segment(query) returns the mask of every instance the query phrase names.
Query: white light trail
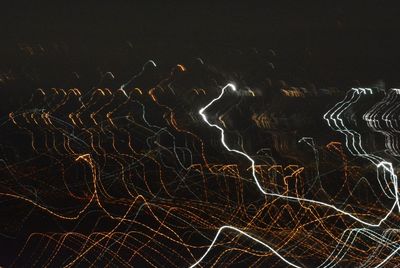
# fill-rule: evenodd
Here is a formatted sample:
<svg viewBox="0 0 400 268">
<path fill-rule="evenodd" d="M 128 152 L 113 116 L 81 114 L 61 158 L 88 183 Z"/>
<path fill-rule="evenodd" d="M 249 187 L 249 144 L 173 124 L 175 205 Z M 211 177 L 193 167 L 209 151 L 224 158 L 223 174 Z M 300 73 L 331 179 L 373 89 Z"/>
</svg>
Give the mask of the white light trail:
<svg viewBox="0 0 400 268">
<path fill-rule="evenodd" d="M 383 167 L 385 181 L 388 186 L 385 173 L 390 172 L 390 178 L 395 186 L 394 193 L 390 190 L 391 193 L 396 199 L 393 205 L 386 215 L 377 223 L 371 223 L 360 219 L 348 212 L 342 210 L 330 204 L 319 201 L 308 199 L 283 195 L 274 193 L 270 193 L 264 190 L 258 180 L 256 175 L 255 162 L 251 157 L 244 152 L 229 148 L 226 143 L 224 129 L 217 125 L 210 123 L 204 111 L 223 96 L 227 88 L 231 88 L 232 92 L 237 90 L 234 84 L 230 83 L 221 89 L 220 95 L 212 100 L 205 106 L 198 111 L 204 122 L 211 127 L 219 130 L 221 134 L 221 142 L 227 151 L 242 155 L 251 162 L 252 176 L 259 190 L 265 195 L 271 196 L 279 198 L 284 198 L 288 200 L 306 202 L 327 207 L 333 209 L 338 212 L 349 217 L 358 222 L 369 227 L 378 227 L 387 219 L 394 209 L 399 203 L 397 185 L 397 177 L 395 174 L 391 163 L 383 160 L 382 158 L 366 153 L 361 144 L 361 134 L 346 128 L 340 116 L 345 110 L 359 99 L 359 94 L 372 94 L 372 90 L 367 88 L 353 89 L 352 94 L 347 94 L 344 100 L 338 103 L 323 116 L 328 121 L 328 125 L 333 129 L 346 135 L 346 146 L 352 154 L 364 157 L 374 163 L 378 170 Z M 299 267 L 283 257 L 276 251 L 268 245 L 233 226 L 222 226 L 218 231 L 211 244 L 201 258 L 190 267 L 193 267 L 199 264 L 206 256 L 212 248 L 222 230 L 227 229 L 232 229 L 265 246 L 280 258 L 288 264 L 294 267 Z M 380 266 L 396 253 L 400 248 L 396 250 L 381 263 L 376 267 Z M 353 145 L 349 147 L 349 140 L 348 136 L 351 136 L 350 141 Z"/>
<path fill-rule="evenodd" d="M 294 264 L 286 259 L 270 246 L 258 239 L 251 236 L 245 232 L 235 227 L 226 225 L 227 226 L 223 226 L 219 229 L 212 242 L 206 251 L 201 258 L 197 260 L 194 264 L 189 267 L 192 268 L 196 266 L 204 259 L 216 242 L 219 236 L 224 229 L 230 229 L 240 233 L 241 234 L 261 244 L 270 250 L 278 257 L 284 261 L 284 262 L 293 267 L 300 268 L 302 268 L 301 267 Z"/>
</svg>

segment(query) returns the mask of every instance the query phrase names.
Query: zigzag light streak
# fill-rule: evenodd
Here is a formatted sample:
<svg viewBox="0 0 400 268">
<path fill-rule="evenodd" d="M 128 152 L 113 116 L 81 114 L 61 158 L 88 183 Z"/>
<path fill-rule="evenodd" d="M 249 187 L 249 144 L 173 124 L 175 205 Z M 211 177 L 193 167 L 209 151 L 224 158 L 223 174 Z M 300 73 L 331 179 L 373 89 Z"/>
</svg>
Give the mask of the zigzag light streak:
<svg viewBox="0 0 400 268">
<path fill-rule="evenodd" d="M 355 155 L 363 156 L 376 165 L 378 170 L 381 166 L 384 171 L 388 171 L 395 187 L 395 195 L 396 200 L 387 214 L 376 224 L 367 222 L 360 219 L 348 212 L 342 210 L 332 205 L 319 201 L 302 198 L 281 195 L 279 194 L 266 192 L 261 186 L 256 176 L 255 165 L 255 161 L 248 155 L 244 152 L 229 148 L 225 141 L 225 134 L 224 129 L 217 125 L 210 123 L 207 117 L 204 113 L 207 108 L 217 101 L 222 98 L 227 88 L 231 88 L 235 92 L 237 90 L 234 84 L 229 83 L 224 87 L 222 89 L 220 95 L 212 100 L 205 106 L 199 110 L 199 114 L 205 123 L 207 123 L 210 127 L 217 128 L 221 134 L 221 142 L 225 149 L 231 152 L 234 152 L 243 156 L 248 159 L 251 163 L 252 176 L 259 190 L 265 195 L 281 198 L 294 201 L 302 201 L 320 205 L 331 208 L 342 214 L 346 215 L 360 223 L 370 227 L 378 227 L 387 219 L 394 209 L 399 203 L 398 198 L 397 181 L 397 177 L 394 173 L 392 163 L 385 161 L 374 155 L 370 155 L 365 152 L 361 145 L 361 135 L 356 132 L 355 134 L 344 126 L 343 120 L 340 117 L 344 110 L 348 108 L 353 103 L 357 102 L 359 95 L 353 94 L 347 94 L 344 100 L 338 103 L 323 116 L 328 121 L 328 125 L 335 130 L 330 123 L 329 118 L 333 121 L 336 127 L 336 130 L 346 135 L 346 147 Z M 232 229 L 264 245 L 280 258 L 288 264 L 294 267 L 300 267 L 287 260 L 272 248 L 263 242 L 232 226 L 222 226 L 218 231 L 212 242 L 206 251 L 200 259 L 194 263 L 191 267 L 198 265 L 207 255 L 214 245 L 219 235 L 223 229 Z M 355 88 L 353 92 L 367 94 L 368 90 L 372 95 L 372 89 L 364 89 L 356 90 Z M 398 251 L 400 248 L 397 249 L 384 260 L 376 266 L 379 267 Z M 350 135 L 353 148 L 348 147 L 349 142 L 348 135 Z M 342 128 L 340 128 L 335 119 L 341 122 Z M 337 112 L 336 119 L 332 116 Z M 359 138 L 357 144 L 355 136 Z M 360 149 L 356 149 L 358 145 Z M 331 116 L 327 117 L 329 113 Z M 346 241 L 350 238 L 348 237 Z"/>
<path fill-rule="evenodd" d="M 337 131 L 345 135 L 346 141 L 346 146 L 353 155 L 362 157 L 368 160 L 376 166 L 377 170 L 382 167 L 383 169 L 384 180 L 389 189 L 391 196 L 386 193 L 386 189 L 382 185 L 378 175 L 378 181 L 382 189 L 389 198 L 395 197 L 394 206 L 397 206 L 400 212 L 400 207 L 399 198 L 397 176 L 394 172 L 393 167 L 391 163 L 375 155 L 366 153 L 361 143 L 361 134 L 353 130 L 348 129 L 345 125 L 341 117 L 341 114 L 354 103 L 356 103 L 360 98 L 361 94 L 368 94 L 366 89 L 358 89 L 354 88 L 348 92 L 344 100 L 336 105 L 323 116 L 333 130 Z M 393 184 L 394 192 L 391 189 L 386 176 L 386 172 L 389 172 L 389 178 Z M 369 89 L 370 94 L 373 94 L 371 89 Z M 393 207 L 387 216 L 393 211 Z"/>
<path fill-rule="evenodd" d="M 209 94 L 203 89 L 193 89 L 189 95 L 173 88 L 174 80 L 172 76 L 162 80 L 145 95 L 140 88 L 132 88 L 135 77 L 115 91 L 111 88 L 92 88 L 83 100 L 79 89 L 39 89 L 32 102 L 35 108 L 9 113 L 9 120 L 30 137 L 32 149 L 40 158 L 26 169 L 23 163 L 12 163 L 14 157 L 8 158 L 14 152 L 6 152 L 1 168 L 6 178 L 4 185 L 10 187 L 11 192 L 0 193 L 8 199 L 18 199 L 40 209 L 58 219 L 61 232 L 32 233 L 14 263 L 17 268 L 28 262 L 43 266 L 104 266 L 104 260 L 108 265 L 129 266 L 143 261 L 152 266 L 191 266 L 223 263 L 236 266 L 245 261 L 255 259 L 252 265 L 304 267 L 308 264 L 324 268 L 358 263 L 359 267 L 397 265 L 400 251 L 400 234 L 393 211 L 397 205 L 397 201 L 379 224 L 374 224 L 389 211 L 385 202 L 389 197 L 389 207 L 397 196 L 397 177 L 393 177 L 396 166 L 364 148 L 364 133 L 356 126 L 361 115 L 358 104 L 364 104 L 363 96 L 373 94 L 371 89 L 353 89 L 325 115 L 329 125 L 337 132 L 345 135 L 347 148 L 354 156 L 367 159 L 368 166 L 376 167 L 378 181 L 383 191 L 377 194 L 370 180 L 362 175 L 362 165 L 348 159 L 341 142 L 333 141 L 326 146 L 327 152 L 344 163 L 342 167 L 324 158 L 321 163 L 324 169 L 333 163 L 335 169 L 319 174 L 319 150 L 325 154 L 324 147 L 317 147 L 312 136 L 299 139 L 314 150 L 316 175 L 311 164 L 306 177 L 298 176 L 306 167 L 298 168 L 297 164 L 284 166 L 274 160 L 268 148 L 261 148 L 254 157 L 246 153 L 242 135 L 238 132 L 240 139 L 235 147 L 225 140 L 226 124 L 222 118 L 232 109 L 226 110 L 221 117 L 211 116 L 211 109 L 219 110 L 227 91 L 239 96 L 247 95 L 247 89 L 237 89 L 231 83 L 214 94 L 219 95 L 198 112 L 210 128 L 219 128 L 220 134 L 205 126 L 205 130 L 220 136 L 224 149 L 249 159 L 251 166 L 243 159 L 247 172 L 251 169 L 254 182 L 262 193 L 245 209 L 237 210 L 236 203 L 245 208 L 249 196 L 244 196 L 248 189 L 243 183 L 242 166 L 237 163 L 222 163 L 218 157 L 211 156 L 207 159 L 203 140 L 194 133 L 187 130 L 185 115 L 197 123 L 200 118 L 194 116 L 195 112 L 177 109 L 174 104 L 193 107 L 193 97 Z M 400 105 L 399 90 L 392 89 L 389 96 L 371 108 L 362 117 L 373 131 L 387 136 L 385 152 L 395 156 L 399 149 L 397 135 L 400 131 L 397 120 Z M 49 204 L 40 196 L 45 192 L 17 179 L 36 171 L 34 178 L 46 184 L 47 178 L 42 177 L 41 163 L 44 153 L 56 161 L 48 170 L 60 170 L 62 178 L 58 184 L 48 184 L 55 189 L 59 184 L 70 199 L 79 202 L 73 210 Z M 81 223 L 99 216 L 112 224 L 112 228 L 95 227 L 91 232 L 80 233 L 62 228 L 61 221 Z M 332 196 L 332 191 L 325 191 L 323 181 L 337 176 L 329 172 L 343 169 L 345 181 L 339 193 L 344 194 Z M 371 205 L 369 192 L 364 196 L 368 201 L 346 206 L 353 199 L 364 193 L 363 182 L 377 200 Z M 81 170 L 86 187 L 70 184 L 73 172 Z M 235 188 L 207 183 L 208 178 L 215 176 L 216 180 L 229 178 Z M 160 102 L 165 91 L 174 95 L 175 104 Z M 276 146 L 277 152 L 285 154 L 289 147 L 283 143 Z M 227 246 L 245 240 L 251 242 L 244 247 Z M 255 119 L 268 121 L 269 110 Z M 206 244 L 198 247 L 198 235 L 207 240 Z M 250 248 L 252 243 L 266 248 L 260 250 Z M 186 68 L 182 65 L 172 71 L 184 72 Z M 282 92 L 285 97 L 292 97 L 293 91 Z M 380 225 L 389 215 L 393 215 L 379 228 L 372 228 Z M 359 214 L 351 208 L 368 210 Z M 178 221 L 188 228 L 176 228 Z M 328 200 L 329 204 L 311 199 Z M 182 201 L 179 191 L 186 197 Z M 307 176 L 315 177 L 312 183 Z M 259 152 L 265 154 L 258 160 Z M 226 253 L 235 255 L 228 259 Z M 338 205 L 336 196 L 342 199 Z M 200 230 L 211 230 L 209 234 Z M 114 210 L 116 205 L 123 209 Z M 348 211 L 342 211 L 333 204 Z M 267 257 L 273 255 L 273 262 Z M 104 75 L 115 76 L 110 72 Z M 295 157 L 298 162 L 304 161 Z"/>
</svg>

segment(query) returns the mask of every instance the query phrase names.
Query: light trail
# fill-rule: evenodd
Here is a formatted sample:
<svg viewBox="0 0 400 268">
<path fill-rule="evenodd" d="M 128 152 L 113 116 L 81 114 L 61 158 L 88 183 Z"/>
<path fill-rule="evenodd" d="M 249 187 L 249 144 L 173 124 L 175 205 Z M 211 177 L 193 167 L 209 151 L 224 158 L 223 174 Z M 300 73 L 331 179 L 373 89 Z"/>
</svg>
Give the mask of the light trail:
<svg viewBox="0 0 400 268">
<path fill-rule="evenodd" d="M 239 229 L 232 226 L 222 226 L 218 231 L 209 247 L 208 248 L 201 258 L 197 260 L 194 264 L 189 267 L 192 268 L 196 266 L 204 259 L 216 242 L 218 238 L 222 231 L 226 229 L 230 229 L 235 231 L 257 242 L 261 244 L 270 250 L 277 256 L 286 263 L 292 267 L 301 268 L 301 267 L 289 261 L 281 255 L 275 250 L 272 247 L 258 239 L 251 236 L 245 232 Z"/>
<path fill-rule="evenodd" d="M 258 188 L 262 194 L 294 201 L 302 201 L 327 207 L 335 210 L 340 213 L 349 217 L 364 225 L 371 227 L 379 227 L 390 215 L 398 204 L 397 176 L 395 175 L 391 162 L 383 161 L 381 159 L 373 155 L 369 155 L 361 148 L 361 138 L 356 146 L 356 139 L 352 139 L 353 148 L 357 152 L 355 155 L 363 156 L 375 164 L 378 170 L 381 166 L 384 171 L 388 171 L 391 175 L 395 188 L 395 195 L 396 199 L 393 205 L 387 214 L 376 224 L 367 222 L 356 217 L 350 213 L 342 210 L 330 204 L 319 201 L 303 198 L 289 196 L 273 193 L 269 193 L 263 189 L 256 175 L 255 162 L 249 155 L 241 151 L 230 148 L 226 143 L 224 129 L 217 125 L 210 123 L 205 113 L 208 108 L 217 101 L 222 98 L 228 88 L 235 92 L 238 91 L 233 83 L 229 83 L 222 88 L 221 92 L 217 97 L 213 99 L 205 106 L 198 111 L 204 122 L 210 127 L 218 129 L 221 135 L 220 140 L 225 149 L 243 156 L 251 162 L 252 177 Z M 329 121 L 330 118 L 341 133 L 349 133 L 354 138 L 353 133 L 344 127 L 343 121 L 340 117 L 341 113 L 353 103 L 359 100 L 354 98 L 355 94 L 351 95 L 347 94 L 344 100 L 338 103 L 323 116 L 328 122 L 329 126 L 333 128 Z M 194 263 L 191 267 L 198 265 L 206 256 L 212 248 L 222 230 L 228 228 L 236 231 L 262 244 L 267 247 L 280 258 L 290 265 L 295 267 L 299 267 L 289 261 L 280 255 L 272 248 L 263 242 L 254 238 L 237 228 L 232 226 L 222 226 L 218 231 L 209 247 L 200 259 Z M 363 89 L 352 89 L 358 94 L 369 94 L 366 92 L 372 93 L 371 89 L 361 88 Z M 381 263 L 376 267 L 380 266 L 389 259 L 388 258 L 396 253 L 400 248 L 396 250 Z M 340 121 L 345 130 L 341 129 L 336 123 L 336 119 Z M 349 143 L 347 135 L 346 136 L 346 142 L 347 148 Z M 337 112 L 336 118 L 332 117 L 335 112 Z M 358 145 L 361 149 L 361 153 L 357 148 Z M 381 160 L 377 163 L 372 160 Z M 331 112 L 332 116 L 328 116 Z"/>
</svg>

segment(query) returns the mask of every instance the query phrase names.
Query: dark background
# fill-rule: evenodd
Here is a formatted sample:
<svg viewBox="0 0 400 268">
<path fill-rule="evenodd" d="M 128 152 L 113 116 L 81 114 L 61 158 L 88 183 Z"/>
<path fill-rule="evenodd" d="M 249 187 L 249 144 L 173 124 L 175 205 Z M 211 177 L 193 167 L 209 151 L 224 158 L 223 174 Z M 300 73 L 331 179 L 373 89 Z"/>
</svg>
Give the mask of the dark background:
<svg viewBox="0 0 400 268">
<path fill-rule="evenodd" d="M 0 27 L 0 73 L 11 73 L 15 78 L 0 83 L 0 118 L 5 118 L 10 110 L 20 106 L 37 87 L 89 88 L 98 82 L 98 73 L 110 71 L 118 75 L 118 81 L 124 82 L 148 60 L 153 59 L 165 70 L 176 64 L 198 57 L 216 65 L 245 64 L 235 55 L 242 53 L 273 51 L 279 55 L 276 77 L 295 85 L 306 81 L 314 83 L 319 88 L 333 86 L 345 90 L 352 86 L 369 86 L 381 80 L 389 87 L 399 86 L 400 57 L 399 38 L 400 25 L 397 5 L 384 1 L 254 1 L 176 1 L 86 1 L 82 4 L 67 0 L 63 3 L 44 1 L 31 1 L 24 3 L 12 1 L 3 1 L 1 6 Z M 2 239 L 2 247 L 8 247 L 2 254 L 3 263 L 10 263 L 19 245 L 10 245 L 10 240 Z M 35 47 L 39 45 L 46 48 L 46 53 L 28 55 L 20 48 L 26 46 Z M 83 78 L 78 81 L 72 76 L 72 72 L 78 72 Z"/>
<path fill-rule="evenodd" d="M 160 58 L 177 62 L 181 59 L 198 56 L 208 57 L 216 61 L 227 57 L 226 49 L 242 49 L 255 48 L 260 50 L 274 49 L 287 61 L 287 65 L 299 65 L 303 70 L 303 76 L 307 79 L 324 82 L 329 85 L 356 79 L 366 83 L 379 79 L 395 82 L 397 78 L 399 52 L 398 39 L 400 24 L 398 20 L 398 6 L 386 1 L 214 1 L 149 1 L 87 1 L 80 3 L 66 1 L 62 3 L 46 1 L 30 1 L 24 4 L 11 1 L 2 3 L 0 57 L 2 70 L 20 65 L 16 43 L 41 43 L 64 42 L 69 48 L 68 60 L 56 56 L 49 60 L 60 70 L 68 64 L 76 66 L 97 66 L 101 63 L 114 64 L 125 64 L 136 60 L 118 55 L 118 50 L 129 42 L 136 51 L 136 58 Z"/>
</svg>

